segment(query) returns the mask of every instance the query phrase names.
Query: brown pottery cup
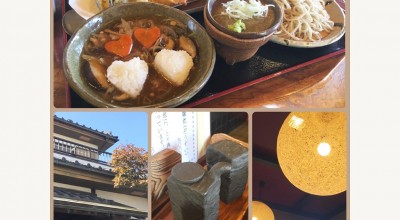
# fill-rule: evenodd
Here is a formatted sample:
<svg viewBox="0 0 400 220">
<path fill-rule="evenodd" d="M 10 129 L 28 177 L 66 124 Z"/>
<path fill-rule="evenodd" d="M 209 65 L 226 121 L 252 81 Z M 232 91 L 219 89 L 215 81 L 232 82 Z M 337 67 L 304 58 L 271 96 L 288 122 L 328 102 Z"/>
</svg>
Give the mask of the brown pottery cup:
<svg viewBox="0 0 400 220">
<path fill-rule="evenodd" d="M 210 18 L 212 19 L 210 9 L 215 1 L 216 0 L 209 0 L 204 10 L 204 19 L 205 27 L 207 32 L 214 40 L 216 50 L 217 54 L 223 58 L 227 64 L 232 65 L 238 62 L 244 61 L 250 59 L 258 50 L 262 46 L 267 43 L 279 27 L 282 22 L 283 16 L 280 8 L 275 1 L 271 0 L 267 0 L 268 4 L 272 4 L 275 5 L 274 10 L 276 17 L 273 23 L 268 29 L 263 31 L 259 33 L 248 34 L 244 33 L 242 38 L 239 33 L 233 34 L 229 31 L 220 29 L 214 25 L 215 21 L 211 21 Z"/>
</svg>

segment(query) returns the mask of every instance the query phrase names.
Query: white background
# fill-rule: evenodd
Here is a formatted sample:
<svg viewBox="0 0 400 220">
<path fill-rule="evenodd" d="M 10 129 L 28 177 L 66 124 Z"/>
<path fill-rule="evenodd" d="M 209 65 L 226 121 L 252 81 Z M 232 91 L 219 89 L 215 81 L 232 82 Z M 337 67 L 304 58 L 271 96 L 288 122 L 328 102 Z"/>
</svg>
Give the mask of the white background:
<svg viewBox="0 0 400 220">
<path fill-rule="evenodd" d="M 394 0 L 374 1 L 360 1 L 354 0 L 347 9 L 347 14 L 350 18 L 351 32 L 346 34 L 351 35 L 350 52 L 346 57 L 351 57 L 350 66 L 351 83 L 350 162 L 350 215 L 352 220 L 379 219 L 400 219 L 399 205 L 400 191 L 400 98 L 399 19 L 400 3 Z M 1 219 L 33 219 L 44 220 L 50 218 L 50 109 L 50 39 L 51 33 L 50 19 L 52 15 L 50 8 L 50 1 L 1 1 L 0 34 L 1 96 L 0 121 L 1 127 L 0 188 L 1 201 L 0 206 Z"/>
</svg>

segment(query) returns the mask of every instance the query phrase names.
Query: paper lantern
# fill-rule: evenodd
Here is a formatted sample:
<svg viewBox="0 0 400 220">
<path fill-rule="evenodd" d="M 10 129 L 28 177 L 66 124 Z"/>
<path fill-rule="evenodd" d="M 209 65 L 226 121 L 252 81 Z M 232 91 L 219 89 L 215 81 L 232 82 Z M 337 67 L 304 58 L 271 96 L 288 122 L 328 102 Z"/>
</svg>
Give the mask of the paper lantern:
<svg viewBox="0 0 400 220">
<path fill-rule="evenodd" d="M 277 143 L 277 153 L 279 164 L 286 178 L 295 186 L 301 190 L 311 194 L 325 196 L 338 194 L 346 190 L 346 116 L 344 112 L 293 112 L 287 117 L 282 126 L 279 133 Z"/>
<path fill-rule="evenodd" d="M 273 212 L 270 207 L 263 203 L 258 201 L 252 201 L 252 220 L 274 220 L 274 216 Z"/>
</svg>

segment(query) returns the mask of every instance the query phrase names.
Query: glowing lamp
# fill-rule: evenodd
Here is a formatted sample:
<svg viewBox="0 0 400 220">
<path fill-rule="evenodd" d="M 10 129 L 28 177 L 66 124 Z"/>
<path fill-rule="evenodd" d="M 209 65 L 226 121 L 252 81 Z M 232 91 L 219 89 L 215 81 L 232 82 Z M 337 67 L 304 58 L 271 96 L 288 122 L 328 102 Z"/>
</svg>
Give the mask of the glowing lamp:
<svg viewBox="0 0 400 220">
<path fill-rule="evenodd" d="M 252 201 L 252 220 L 274 220 L 274 215 L 272 209 L 265 204 L 261 202 L 257 201 Z"/>
<path fill-rule="evenodd" d="M 316 195 L 325 196 L 338 194 L 346 190 L 346 115 L 342 112 L 292 112 L 285 120 L 279 132 L 277 143 L 277 155 L 280 166 L 287 179 L 296 187 L 305 192 Z"/>
</svg>

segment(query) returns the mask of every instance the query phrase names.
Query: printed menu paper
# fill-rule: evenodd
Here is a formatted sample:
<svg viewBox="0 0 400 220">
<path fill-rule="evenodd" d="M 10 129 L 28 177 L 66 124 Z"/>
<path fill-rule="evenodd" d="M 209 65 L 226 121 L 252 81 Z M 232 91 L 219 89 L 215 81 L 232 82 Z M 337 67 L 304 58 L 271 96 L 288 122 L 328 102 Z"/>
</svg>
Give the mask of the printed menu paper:
<svg viewBox="0 0 400 220">
<path fill-rule="evenodd" d="M 155 112 L 152 114 L 151 139 L 151 154 L 153 155 L 162 150 L 167 148 L 172 149 L 180 153 L 182 157 L 182 162 L 197 162 L 198 158 L 204 154 L 205 148 L 206 145 L 210 136 L 210 117 L 208 112 Z"/>
</svg>

